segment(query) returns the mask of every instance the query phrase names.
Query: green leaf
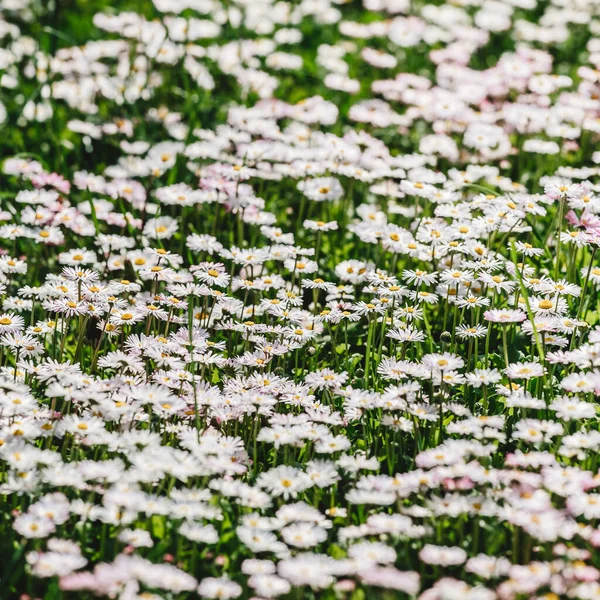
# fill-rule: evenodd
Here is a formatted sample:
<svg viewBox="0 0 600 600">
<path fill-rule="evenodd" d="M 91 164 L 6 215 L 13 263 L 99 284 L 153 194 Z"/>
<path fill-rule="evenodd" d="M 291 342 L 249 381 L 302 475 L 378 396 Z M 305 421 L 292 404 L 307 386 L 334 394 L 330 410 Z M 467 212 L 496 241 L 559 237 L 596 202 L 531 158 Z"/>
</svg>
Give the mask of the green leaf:
<svg viewBox="0 0 600 600">
<path fill-rule="evenodd" d="M 165 535 L 165 526 L 163 517 L 159 515 L 152 515 L 151 520 L 152 532 L 154 536 L 159 539 L 163 539 Z"/>
<path fill-rule="evenodd" d="M 332 544 L 329 548 L 329 555 L 335 559 L 341 559 L 346 558 L 347 554 L 346 552 L 343 548 L 338 545 L 334 544 Z"/>
<path fill-rule="evenodd" d="M 350 595 L 351 600 L 365 600 L 366 596 L 364 591 L 362 588 L 358 588 L 352 593 L 351 597 Z"/>
</svg>

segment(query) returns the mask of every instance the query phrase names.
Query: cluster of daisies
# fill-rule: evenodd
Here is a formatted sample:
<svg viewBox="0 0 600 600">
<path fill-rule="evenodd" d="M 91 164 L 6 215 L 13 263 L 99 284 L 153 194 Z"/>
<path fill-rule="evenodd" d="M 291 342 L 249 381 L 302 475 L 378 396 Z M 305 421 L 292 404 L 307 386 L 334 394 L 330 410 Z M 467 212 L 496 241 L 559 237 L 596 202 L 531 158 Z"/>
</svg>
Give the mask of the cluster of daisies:
<svg viewBox="0 0 600 600">
<path fill-rule="evenodd" d="M 22 600 L 114 599 L 125 600 L 251 599 L 592 600 L 600 598 L 600 429 L 596 399 L 600 392 L 600 20 L 597 0 L 338 1 L 206 0 L 95 0 L 75 9 L 58 0 L 0 0 L 0 182 L 0 596 Z"/>
</svg>

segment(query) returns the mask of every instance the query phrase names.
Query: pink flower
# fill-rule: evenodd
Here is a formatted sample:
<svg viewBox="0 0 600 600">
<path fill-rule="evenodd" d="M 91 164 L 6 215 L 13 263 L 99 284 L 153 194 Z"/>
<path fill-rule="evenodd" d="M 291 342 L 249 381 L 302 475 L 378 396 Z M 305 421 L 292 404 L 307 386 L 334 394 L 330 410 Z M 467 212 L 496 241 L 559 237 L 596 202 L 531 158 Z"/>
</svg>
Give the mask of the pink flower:
<svg viewBox="0 0 600 600">
<path fill-rule="evenodd" d="M 512 323 L 521 322 L 526 319 L 526 315 L 522 310 L 504 309 L 493 309 L 484 312 L 484 318 L 489 321 L 499 323 Z"/>
<path fill-rule="evenodd" d="M 443 484 L 446 489 L 451 491 L 456 490 L 468 490 L 474 488 L 474 483 L 470 478 L 466 477 L 456 479 L 448 478 L 443 479 Z"/>
<path fill-rule="evenodd" d="M 569 210 L 566 215 L 566 219 L 571 225 L 576 226 L 581 226 L 581 222 L 574 211 L 573 210 Z"/>
<path fill-rule="evenodd" d="M 89 589 L 93 589 L 96 585 L 96 579 L 93 573 L 87 572 L 80 572 L 60 578 L 59 586 L 61 590 L 66 591 Z"/>
<path fill-rule="evenodd" d="M 37 188 L 41 188 L 47 186 L 53 187 L 64 194 L 68 194 L 70 191 L 71 183 L 59 174 L 55 173 L 40 173 L 32 176 L 31 179 L 32 184 Z"/>
</svg>

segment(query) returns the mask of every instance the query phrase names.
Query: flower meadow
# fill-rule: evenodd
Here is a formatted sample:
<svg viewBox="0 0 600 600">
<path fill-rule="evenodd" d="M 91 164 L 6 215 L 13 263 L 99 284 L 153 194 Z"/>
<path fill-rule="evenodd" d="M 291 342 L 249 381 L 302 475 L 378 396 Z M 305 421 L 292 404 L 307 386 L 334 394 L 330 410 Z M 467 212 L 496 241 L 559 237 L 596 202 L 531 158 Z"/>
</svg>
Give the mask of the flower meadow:
<svg viewBox="0 0 600 600">
<path fill-rule="evenodd" d="M 0 599 L 5 600 L 119 599 L 532 600 L 600 599 L 600 433 L 597 404 L 600 380 L 600 3 L 590 0 L 0 0 Z"/>
</svg>

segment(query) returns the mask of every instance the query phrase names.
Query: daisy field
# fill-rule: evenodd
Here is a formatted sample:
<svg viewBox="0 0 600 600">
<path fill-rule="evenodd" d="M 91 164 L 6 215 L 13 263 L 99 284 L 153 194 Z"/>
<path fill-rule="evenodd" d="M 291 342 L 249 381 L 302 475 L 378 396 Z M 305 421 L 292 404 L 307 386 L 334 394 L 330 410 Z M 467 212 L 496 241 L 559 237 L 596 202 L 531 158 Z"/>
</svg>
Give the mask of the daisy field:
<svg viewBox="0 0 600 600">
<path fill-rule="evenodd" d="M 0 600 L 272 600 L 600 600 L 600 432 L 597 399 L 600 392 L 600 1 L 582 0 L 0 0 Z"/>
</svg>

